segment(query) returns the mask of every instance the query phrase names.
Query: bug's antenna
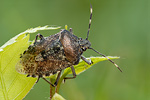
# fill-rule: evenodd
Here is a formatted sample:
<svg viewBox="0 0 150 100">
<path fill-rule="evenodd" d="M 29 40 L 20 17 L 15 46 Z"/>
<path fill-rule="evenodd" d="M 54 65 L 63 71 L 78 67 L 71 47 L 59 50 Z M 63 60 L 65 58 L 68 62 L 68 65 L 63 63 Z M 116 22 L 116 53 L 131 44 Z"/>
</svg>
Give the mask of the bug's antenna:
<svg viewBox="0 0 150 100">
<path fill-rule="evenodd" d="M 114 62 L 111 60 L 106 56 L 101 53 L 90 47 L 89 49 L 91 49 L 97 53 L 101 55 L 106 58 L 117 67 L 120 71 L 121 73 L 122 71 L 118 65 Z"/>
<path fill-rule="evenodd" d="M 92 16 L 92 5 L 90 5 L 90 16 L 89 25 L 88 29 L 87 36 L 86 40 L 88 40 L 89 33 L 91 24 Z"/>
</svg>

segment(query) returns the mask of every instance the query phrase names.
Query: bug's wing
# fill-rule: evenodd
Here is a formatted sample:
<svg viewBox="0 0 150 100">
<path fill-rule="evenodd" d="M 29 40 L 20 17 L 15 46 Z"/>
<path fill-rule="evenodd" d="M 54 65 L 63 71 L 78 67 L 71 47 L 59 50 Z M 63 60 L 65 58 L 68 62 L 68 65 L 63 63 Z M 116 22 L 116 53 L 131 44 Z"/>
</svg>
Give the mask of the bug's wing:
<svg viewBox="0 0 150 100">
<path fill-rule="evenodd" d="M 25 74 L 25 72 L 24 67 L 20 61 L 16 64 L 15 68 L 17 72 L 21 74 Z"/>
<path fill-rule="evenodd" d="M 45 50 L 41 51 L 35 58 L 36 61 L 53 60 L 65 60 L 64 50 L 62 45 L 60 41 L 58 40 L 60 39 L 57 39 L 48 43 L 50 44 L 46 46 Z"/>
<path fill-rule="evenodd" d="M 33 71 L 34 73 L 34 69 L 35 71 L 37 67 L 37 63 L 35 63 L 34 56 L 34 55 L 29 54 L 25 54 L 25 56 L 24 54 L 18 63 L 17 63 L 15 67 L 17 72 L 21 74 L 31 74 Z"/>
<path fill-rule="evenodd" d="M 65 55 L 67 60 L 73 64 L 77 64 L 79 62 L 80 58 L 80 53 L 79 55 L 80 50 L 79 43 L 77 41 L 77 37 L 72 34 L 68 31 L 67 30 L 63 30 L 61 33 L 61 38 L 60 39 L 62 46 L 63 46 Z"/>
</svg>

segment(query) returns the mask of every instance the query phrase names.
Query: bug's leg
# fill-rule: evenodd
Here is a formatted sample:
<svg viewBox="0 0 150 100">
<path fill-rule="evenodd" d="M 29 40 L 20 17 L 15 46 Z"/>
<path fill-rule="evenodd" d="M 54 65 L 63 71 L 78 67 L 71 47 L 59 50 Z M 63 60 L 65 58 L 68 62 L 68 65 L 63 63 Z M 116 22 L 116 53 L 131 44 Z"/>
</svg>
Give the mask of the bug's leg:
<svg viewBox="0 0 150 100">
<path fill-rule="evenodd" d="M 62 71 L 60 71 L 57 76 L 57 78 L 54 84 L 54 86 L 57 86 L 57 84 L 60 78 L 61 72 Z"/>
<path fill-rule="evenodd" d="M 89 60 L 85 58 L 85 57 L 81 55 L 81 59 L 87 63 L 87 64 L 91 65 L 93 63 L 90 58 L 90 60 Z"/>
<path fill-rule="evenodd" d="M 35 43 L 37 42 L 37 38 L 39 37 L 41 39 L 45 38 L 43 36 L 43 34 L 42 36 L 39 32 L 36 36 L 34 44 Z"/>
<path fill-rule="evenodd" d="M 38 78 L 36 82 L 36 84 L 39 80 L 40 78 L 38 75 Z"/>
<path fill-rule="evenodd" d="M 29 73 L 26 77 L 30 77 Z"/>
<path fill-rule="evenodd" d="M 69 67 L 71 68 L 73 75 L 73 77 L 65 77 L 64 79 L 64 83 L 66 79 L 71 79 L 76 78 L 76 74 L 75 70 L 73 66 Z"/>
<path fill-rule="evenodd" d="M 45 78 L 43 77 L 41 78 L 44 80 L 54 87 L 56 86 L 54 85 L 49 81 Z"/>
</svg>

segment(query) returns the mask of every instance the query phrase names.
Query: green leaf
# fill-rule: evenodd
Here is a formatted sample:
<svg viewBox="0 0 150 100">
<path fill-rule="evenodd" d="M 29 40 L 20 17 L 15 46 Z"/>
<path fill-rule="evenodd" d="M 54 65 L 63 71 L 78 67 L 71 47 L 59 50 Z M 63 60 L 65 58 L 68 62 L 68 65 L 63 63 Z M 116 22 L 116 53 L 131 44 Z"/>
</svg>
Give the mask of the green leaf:
<svg viewBox="0 0 150 100">
<path fill-rule="evenodd" d="M 26 75 L 22 75 L 16 72 L 15 67 L 16 64 L 19 60 L 20 54 L 22 54 L 24 50 L 26 50 L 29 45 L 29 33 L 34 33 L 40 30 L 46 30 L 57 29 L 61 27 L 51 27 L 45 26 L 43 27 L 38 27 L 29 29 L 24 32 L 21 33 L 11 39 L 7 42 L 1 47 L 0 48 L 0 100 L 19 100 L 23 99 L 33 86 L 35 84 L 36 78 L 27 78 Z"/>
<path fill-rule="evenodd" d="M 52 99 L 53 100 L 65 100 L 62 96 L 57 93 L 55 93 Z"/>
</svg>

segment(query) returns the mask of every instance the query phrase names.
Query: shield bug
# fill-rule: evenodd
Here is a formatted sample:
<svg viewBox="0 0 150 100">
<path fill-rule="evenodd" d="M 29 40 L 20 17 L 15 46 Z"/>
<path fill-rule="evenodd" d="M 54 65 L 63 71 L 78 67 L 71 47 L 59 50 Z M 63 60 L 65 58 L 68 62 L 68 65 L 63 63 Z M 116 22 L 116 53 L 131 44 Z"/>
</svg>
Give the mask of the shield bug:
<svg viewBox="0 0 150 100">
<path fill-rule="evenodd" d="M 20 60 L 16 66 L 17 73 L 18 72 L 22 74 L 27 74 L 27 77 L 38 77 L 37 83 L 39 79 L 39 78 L 43 78 L 46 81 L 53 86 L 56 86 L 60 77 L 61 73 L 62 70 L 68 67 L 70 67 L 72 71 L 73 75 L 73 77 L 67 77 L 64 79 L 71 79 L 76 77 L 76 73 L 74 68 L 73 65 L 77 65 L 81 59 L 90 65 L 92 62 L 91 60 L 87 60 L 82 54 L 88 49 L 91 49 L 102 56 L 106 58 L 111 62 L 122 72 L 118 65 L 116 64 L 106 56 L 97 51 L 91 47 L 91 44 L 88 39 L 91 24 L 92 14 L 92 7 L 91 5 L 90 12 L 91 12 L 90 15 L 89 25 L 86 39 L 83 39 L 78 37 L 73 34 L 72 29 L 70 29 L 70 31 L 64 29 L 59 32 L 59 33 L 52 35 L 51 35 L 48 37 L 44 37 L 40 34 L 37 34 L 35 40 L 35 42 L 29 46 L 27 50 L 25 50 L 23 54 L 20 56 Z M 53 84 L 44 78 L 46 76 L 50 76 L 51 74 L 55 74 L 58 72 L 57 78 L 54 84 Z M 36 40 L 39 38 L 40 38 L 40 40 Z"/>
</svg>

